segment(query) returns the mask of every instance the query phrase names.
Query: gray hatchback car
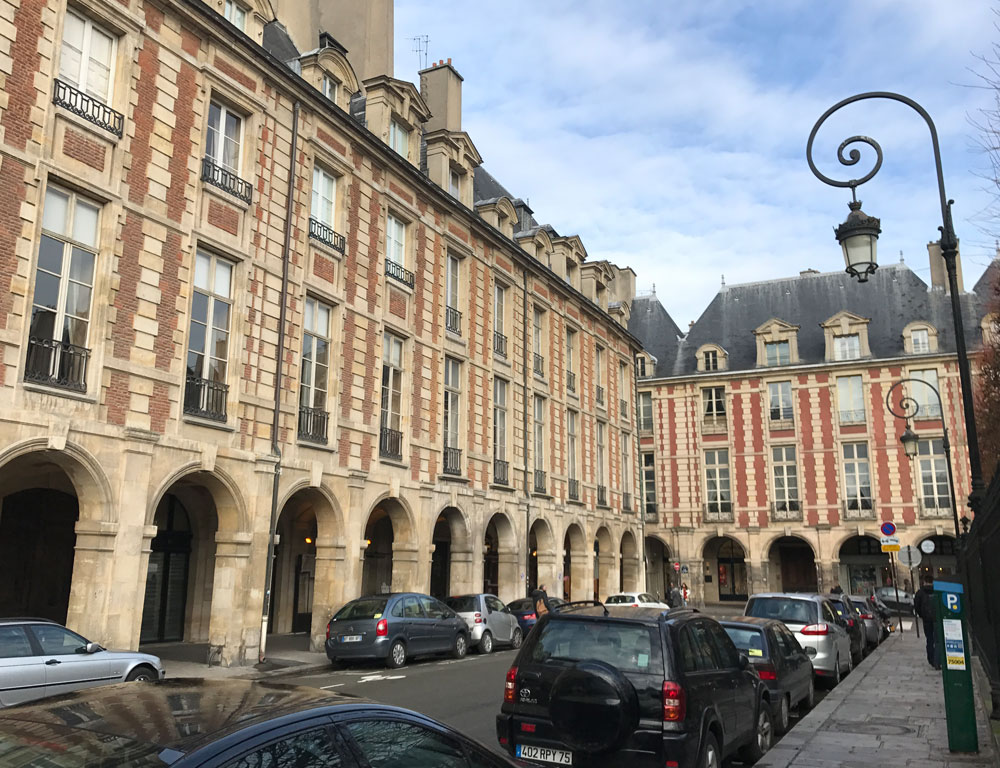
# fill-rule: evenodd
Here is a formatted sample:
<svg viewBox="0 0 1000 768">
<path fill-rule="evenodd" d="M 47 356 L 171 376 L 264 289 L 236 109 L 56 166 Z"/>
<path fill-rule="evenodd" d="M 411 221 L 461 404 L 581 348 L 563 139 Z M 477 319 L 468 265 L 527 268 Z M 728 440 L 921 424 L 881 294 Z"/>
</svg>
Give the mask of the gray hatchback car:
<svg viewBox="0 0 1000 768">
<path fill-rule="evenodd" d="M 144 653 L 125 651 L 110 651 L 53 621 L 34 618 L 0 618 L 0 708 L 54 695 L 105 684 L 132 681 L 147 681 L 163 679 L 166 673 L 158 657 Z"/>
<path fill-rule="evenodd" d="M 448 606 L 457 612 L 468 624 L 470 635 L 470 644 L 483 654 L 490 654 L 496 645 L 504 645 L 519 649 L 523 639 L 523 634 L 517 619 L 497 596 L 483 593 L 448 597 L 445 601 Z"/>
</svg>

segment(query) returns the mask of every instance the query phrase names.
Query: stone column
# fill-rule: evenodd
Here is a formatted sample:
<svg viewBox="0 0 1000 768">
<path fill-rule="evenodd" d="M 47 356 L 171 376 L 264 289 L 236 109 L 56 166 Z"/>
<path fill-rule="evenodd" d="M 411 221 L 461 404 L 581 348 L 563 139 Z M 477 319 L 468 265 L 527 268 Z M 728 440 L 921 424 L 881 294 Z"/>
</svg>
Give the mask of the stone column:
<svg viewBox="0 0 1000 768">
<path fill-rule="evenodd" d="M 483 582 L 482 576 L 483 566 L 481 552 L 478 565 L 479 577 L 477 585 L 475 575 L 474 551 L 468 550 L 453 550 L 451 552 L 451 559 L 449 571 L 449 589 L 451 594 L 458 594 L 480 592 Z"/>
<path fill-rule="evenodd" d="M 522 561 L 519 552 L 515 550 L 505 550 L 501 549 L 498 554 L 498 583 L 499 598 L 506 603 L 523 596 L 525 589 L 525 580 L 519 576 L 524 571 L 525 565 Z"/>
<path fill-rule="evenodd" d="M 549 595 L 563 598 L 563 585 L 561 577 L 561 565 L 559 556 L 555 553 L 538 551 L 537 557 L 538 585 L 545 585 Z"/>
<path fill-rule="evenodd" d="M 616 558 L 614 554 L 602 552 L 598 554 L 598 563 L 599 587 L 602 594 L 594 597 L 595 599 L 602 600 L 608 596 L 618 591 L 618 579 L 615 567 L 616 563 Z"/>
<path fill-rule="evenodd" d="M 405 591 L 426 592 L 426 585 L 421 585 L 420 576 L 419 550 L 416 545 L 394 541 L 392 545 L 392 582 L 390 586 L 393 592 Z M 426 560 L 429 564 L 432 551 L 428 551 Z"/>
<path fill-rule="evenodd" d="M 111 580 L 114 564 L 118 524 L 81 518 L 75 525 L 76 540 L 71 585 L 66 623 L 69 628 L 92 641 L 111 644 L 116 638 L 110 636 L 107 625 Z"/>
<path fill-rule="evenodd" d="M 331 617 L 344 603 L 344 581 L 341 575 L 346 568 L 346 548 L 333 537 L 325 537 L 316 539 L 314 594 L 312 610 L 312 624 L 310 632 L 310 651 L 323 652 L 325 645 L 326 627 Z"/>
<path fill-rule="evenodd" d="M 244 637 L 244 631 L 254 629 L 259 633 L 259 627 L 253 628 L 245 627 L 244 615 L 246 610 L 248 567 L 251 551 L 252 535 L 248 533 L 218 532 L 215 536 L 216 547 L 209 631 L 209 638 L 213 663 L 216 659 L 223 667 L 257 662 L 256 657 L 248 660 Z"/>
</svg>

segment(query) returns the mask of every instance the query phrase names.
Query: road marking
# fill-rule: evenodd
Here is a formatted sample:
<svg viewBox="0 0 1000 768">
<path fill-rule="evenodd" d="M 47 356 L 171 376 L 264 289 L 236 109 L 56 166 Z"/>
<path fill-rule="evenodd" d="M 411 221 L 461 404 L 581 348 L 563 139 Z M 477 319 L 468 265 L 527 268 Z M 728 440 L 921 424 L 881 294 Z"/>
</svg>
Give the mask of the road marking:
<svg viewBox="0 0 1000 768">
<path fill-rule="evenodd" d="M 372 674 L 361 677 L 357 682 L 362 683 L 385 680 L 391 680 L 404 679 L 406 675 L 394 675 Z"/>
<path fill-rule="evenodd" d="M 325 686 L 321 686 L 320 688 L 325 690 L 343 686 L 346 683 L 336 683 L 338 684 L 334 684 Z"/>
</svg>

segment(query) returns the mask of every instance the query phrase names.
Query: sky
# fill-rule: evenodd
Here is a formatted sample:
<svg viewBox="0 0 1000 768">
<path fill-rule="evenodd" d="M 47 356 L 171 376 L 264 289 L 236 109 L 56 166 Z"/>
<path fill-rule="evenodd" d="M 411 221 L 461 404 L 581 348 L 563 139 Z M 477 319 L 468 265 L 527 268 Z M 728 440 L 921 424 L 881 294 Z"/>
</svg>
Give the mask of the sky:
<svg viewBox="0 0 1000 768">
<path fill-rule="evenodd" d="M 847 216 L 850 191 L 825 185 L 812 175 L 805 158 L 806 141 L 814 123 L 828 107 L 857 92 L 894 91 L 919 102 L 937 123 L 947 195 L 955 199 L 954 226 L 960 239 L 965 284 L 969 290 L 994 256 L 1000 224 L 990 222 L 989 164 L 973 121 L 994 104 L 995 92 L 982 86 L 980 56 L 992 56 L 1000 18 L 984 0 L 841 0 L 688 0 L 507 0 L 497 3 L 450 0 L 395 0 L 395 74 L 416 83 L 420 60 L 411 37 L 428 35 L 427 61 L 450 58 L 463 77 L 463 123 L 489 171 L 514 195 L 528 200 L 538 221 L 552 225 L 560 235 L 579 234 L 592 261 L 604 259 L 634 269 L 639 292 L 653 290 L 681 328 L 697 319 L 725 281 L 730 284 L 792 276 L 807 267 L 826 272 L 844 268 L 833 230 Z M 864 175 L 875 162 L 870 149 L 855 168 L 840 167 L 835 156 L 840 141 L 857 134 L 875 137 L 885 154 L 881 171 L 857 192 L 865 213 L 882 218 L 878 257 L 883 264 L 904 261 L 929 283 L 927 242 L 937 239 L 941 216 L 930 134 L 919 115 L 900 103 L 867 101 L 849 106 L 830 118 L 818 135 L 813 155 L 822 173 L 843 180 Z"/>
</svg>

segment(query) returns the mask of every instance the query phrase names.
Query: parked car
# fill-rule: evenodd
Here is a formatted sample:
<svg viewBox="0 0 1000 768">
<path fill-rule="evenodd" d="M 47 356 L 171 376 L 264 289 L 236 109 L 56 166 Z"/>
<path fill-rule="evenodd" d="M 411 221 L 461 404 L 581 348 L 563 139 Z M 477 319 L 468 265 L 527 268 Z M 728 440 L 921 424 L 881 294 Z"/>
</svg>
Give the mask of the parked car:
<svg viewBox="0 0 1000 768">
<path fill-rule="evenodd" d="M 871 599 L 861 595 L 850 595 L 850 599 L 859 613 L 860 618 L 864 625 L 868 646 L 873 649 L 879 645 L 882 639 L 882 622 L 875 607 L 872 603 Z"/>
<path fill-rule="evenodd" d="M 57 623 L 46 619 L 0 618 L 0 708 L 80 689 L 121 682 L 162 680 L 166 673 L 159 658 L 149 654 L 127 651 L 110 651 Z"/>
<path fill-rule="evenodd" d="M 843 674 L 853 669 L 850 638 L 846 628 L 829 599 L 822 595 L 763 593 L 750 597 L 745 608 L 745 615 L 779 620 L 786 625 L 809 655 L 813 665 L 815 675 L 826 679 L 834 686 L 839 683 Z"/>
<path fill-rule="evenodd" d="M 888 607 L 877 595 L 873 594 L 871 600 L 877 612 L 878 617 L 881 619 L 882 640 L 886 639 L 893 630 L 892 613 Z"/>
<path fill-rule="evenodd" d="M 523 632 L 516 618 L 497 596 L 490 594 L 475 594 L 449 597 L 444 602 L 464 619 L 469 629 L 469 644 L 481 653 L 488 654 L 493 651 L 495 644 L 508 645 L 515 649 L 520 648 L 523 637 Z"/>
<path fill-rule="evenodd" d="M 111 686 L 22 706 L 4 713 L 0 721 L 0 751 L 5 765 L 34 765 L 169 766 L 176 768 L 203 766 L 294 766 L 301 768 L 366 765 L 381 766 L 418 765 L 513 768 L 514 764 L 451 728 L 421 714 L 323 690 L 287 685 L 231 679 L 227 680 L 172 680 L 149 686 Z"/>
<path fill-rule="evenodd" d="M 747 655 L 762 681 L 771 692 L 772 716 L 776 733 L 781 734 L 788 730 L 790 722 L 790 710 L 797 708 L 800 715 L 810 710 L 815 704 L 815 693 L 813 667 L 809 657 L 790 630 L 782 623 L 776 620 L 745 617 L 737 619 L 721 619 L 720 623 L 740 651 Z"/>
<path fill-rule="evenodd" d="M 859 612 L 847 594 L 827 594 L 838 615 L 844 622 L 851 641 L 851 657 L 855 664 L 860 663 L 868 651 L 866 631 Z"/>
<path fill-rule="evenodd" d="M 608 596 L 604 603 L 607 605 L 628 605 L 634 607 L 648 607 L 659 608 L 663 610 L 668 610 L 670 606 L 660 600 L 655 596 L 651 594 L 643 592 L 624 592 Z"/>
<path fill-rule="evenodd" d="M 717 621 L 690 609 L 628 608 L 593 604 L 569 604 L 542 617 L 521 648 L 506 677 L 503 702 L 496 722 L 498 741 L 507 752 L 524 761 L 598 768 L 618 768 L 718 766 L 736 752 L 747 762 L 757 761 L 770 747 L 773 735 L 769 691 Z"/>
<path fill-rule="evenodd" d="M 914 602 L 914 594 L 906 591 L 902 588 L 898 589 L 898 598 L 897 595 L 897 588 L 892 586 L 884 586 L 876 589 L 875 594 L 887 607 L 895 613 L 897 610 L 901 610 L 904 615 L 908 615 L 912 614 Z"/>
<path fill-rule="evenodd" d="M 369 659 L 384 660 L 389 668 L 403 667 L 409 657 L 430 654 L 450 653 L 456 658 L 462 658 L 467 654 L 469 631 L 466 622 L 453 610 L 433 597 L 416 593 L 395 593 L 388 595 L 367 596 L 353 600 L 341 608 L 328 623 L 325 647 L 326 654 L 332 663 Z"/>
<path fill-rule="evenodd" d="M 506 605 L 517 620 L 522 630 L 522 634 L 525 638 L 537 621 L 537 617 L 534 602 L 529 598 L 523 598 L 512 601 Z M 553 608 L 557 608 L 565 604 L 565 601 L 559 598 L 549 596 L 548 601 Z"/>
</svg>

